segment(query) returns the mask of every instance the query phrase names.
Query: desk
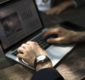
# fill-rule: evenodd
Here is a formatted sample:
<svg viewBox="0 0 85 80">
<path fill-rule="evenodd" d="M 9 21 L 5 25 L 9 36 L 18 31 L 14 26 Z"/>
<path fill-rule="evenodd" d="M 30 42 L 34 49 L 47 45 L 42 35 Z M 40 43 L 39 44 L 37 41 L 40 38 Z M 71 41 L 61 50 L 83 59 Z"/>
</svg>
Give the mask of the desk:
<svg viewBox="0 0 85 80">
<path fill-rule="evenodd" d="M 75 48 L 74 47 L 73 51 L 71 51 L 67 57 L 62 60 L 56 68 L 65 79 L 66 80 L 80 80 L 81 78 L 85 76 L 85 44 L 77 44 Z M 44 23 L 45 27 L 51 26 L 61 22 L 67 20 L 72 22 L 83 26 L 84 28 L 85 26 L 84 27 L 85 23 L 85 7 L 82 7 L 82 8 L 70 10 L 66 12 L 61 15 L 57 16 L 49 16 L 41 15 L 42 19 Z M 3 67 L 5 68 L 1 68 L 0 73 L 0 80 L 30 80 L 32 76 L 32 75 L 34 72 L 29 69 L 26 68 L 21 65 L 17 64 L 13 64 L 10 66 L 9 66 L 5 64 L 3 64 Z M 10 61 L 5 62 L 7 63 L 7 64 L 10 63 L 11 65 Z M 1 62 L 5 63 L 3 61 Z M 0 66 L 2 66 L 1 64 Z M 5 58 L 4 60 L 5 61 Z"/>
</svg>

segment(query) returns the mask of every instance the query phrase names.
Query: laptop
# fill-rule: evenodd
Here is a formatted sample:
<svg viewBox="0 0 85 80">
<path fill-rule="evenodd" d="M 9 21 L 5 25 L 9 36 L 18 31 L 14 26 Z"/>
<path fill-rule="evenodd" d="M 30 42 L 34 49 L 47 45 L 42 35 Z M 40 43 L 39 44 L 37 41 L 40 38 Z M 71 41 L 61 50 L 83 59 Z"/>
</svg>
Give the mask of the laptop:
<svg viewBox="0 0 85 80">
<path fill-rule="evenodd" d="M 31 65 L 27 64 L 22 61 L 17 58 L 19 57 L 16 57 L 16 50 L 21 44 L 26 42 L 30 40 L 37 41 L 40 45 L 43 48 L 48 52 L 48 56 L 51 60 L 53 65 L 53 67 L 61 61 L 65 55 L 67 55 L 74 47 L 74 45 L 62 46 L 56 45 L 52 45 L 48 44 L 44 38 L 42 36 L 43 31 L 46 30 L 43 26 L 37 11 L 35 4 L 33 0 L 9 0 L 8 2 L 4 1 L 7 3 L 3 3 L 0 8 L 0 41 L 4 52 L 6 57 L 11 59 L 29 68 L 34 70 L 34 69 Z"/>
</svg>

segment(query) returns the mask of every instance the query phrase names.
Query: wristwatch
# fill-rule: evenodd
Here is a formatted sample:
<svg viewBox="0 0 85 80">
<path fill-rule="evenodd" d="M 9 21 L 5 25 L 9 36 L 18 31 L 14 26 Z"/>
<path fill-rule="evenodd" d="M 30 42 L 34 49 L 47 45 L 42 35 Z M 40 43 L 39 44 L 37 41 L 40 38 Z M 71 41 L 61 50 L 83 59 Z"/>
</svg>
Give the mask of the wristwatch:
<svg viewBox="0 0 85 80">
<path fill-rule="evenodd" d="M 36 57 L 34 64 L 34 68 L 37 68 L 35 67 L 39 64 L 48 63 L 46 62 L 51 62 L 51 61 L 48 57 L 44 55 L 39 55 L 41 56 Z"/>
</svg>

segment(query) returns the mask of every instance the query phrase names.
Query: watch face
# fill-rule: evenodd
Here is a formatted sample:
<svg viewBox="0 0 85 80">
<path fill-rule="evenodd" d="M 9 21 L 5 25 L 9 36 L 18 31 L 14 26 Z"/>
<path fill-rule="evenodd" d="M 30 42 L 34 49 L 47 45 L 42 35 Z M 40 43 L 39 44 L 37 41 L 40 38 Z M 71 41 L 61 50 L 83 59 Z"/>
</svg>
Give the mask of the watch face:
<svg viewBox="0 0 85 80">
<path fill-rule="evenodd" d="M 37 62 L 42 61 L 46 59 L 46 56 L 42 55 L 37 57 Z"/>
</svg>

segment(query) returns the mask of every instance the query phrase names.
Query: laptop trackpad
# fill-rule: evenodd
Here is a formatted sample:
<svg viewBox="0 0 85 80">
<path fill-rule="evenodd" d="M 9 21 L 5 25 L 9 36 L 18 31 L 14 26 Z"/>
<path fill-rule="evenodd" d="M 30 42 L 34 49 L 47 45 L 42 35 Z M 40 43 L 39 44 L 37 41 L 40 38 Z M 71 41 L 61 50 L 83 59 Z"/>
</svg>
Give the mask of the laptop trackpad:
<svg viewBox="0 0 85 80">
<path fill-rule="evenodd" d="M 46 50 L 48 53 L 48 55 L 52 62 L 53 66 L 54 66 L 67 54 L 73 49 L 75 45 L 63 46 L 57 46 L 53 45 L 51 46 L 47 49 Z"/>
</svg>

